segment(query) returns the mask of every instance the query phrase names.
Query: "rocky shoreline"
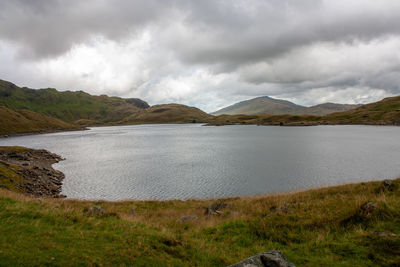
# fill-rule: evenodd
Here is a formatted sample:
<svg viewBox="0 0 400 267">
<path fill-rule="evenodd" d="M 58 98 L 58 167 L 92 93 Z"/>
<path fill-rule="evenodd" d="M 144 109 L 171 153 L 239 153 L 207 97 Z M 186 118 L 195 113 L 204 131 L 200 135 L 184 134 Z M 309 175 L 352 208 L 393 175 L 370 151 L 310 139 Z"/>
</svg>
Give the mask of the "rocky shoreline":
<svg viewBox="0 0 400 267">
<path fill-rule="evenodd" d="M 0 147 L 0 187 L 14 191 L 29 194 L 38 197 L 60 198 L 67 197 L 61 194 L 61 190 L 62 182 L 65 177 L 63 173 L 57 170 L 53 169 L 52 164 L 65 160 L 60 156 L 43 149 L 33 149 L 22 147 Z"/>
</svg>

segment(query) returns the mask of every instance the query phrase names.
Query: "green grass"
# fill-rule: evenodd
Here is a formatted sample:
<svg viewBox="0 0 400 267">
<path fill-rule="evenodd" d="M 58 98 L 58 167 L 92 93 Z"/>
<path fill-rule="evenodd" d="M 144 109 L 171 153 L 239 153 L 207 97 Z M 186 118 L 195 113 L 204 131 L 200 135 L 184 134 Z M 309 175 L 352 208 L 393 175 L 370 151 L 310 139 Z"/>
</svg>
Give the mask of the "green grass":
<svg viewBox="0 0 400 267">
<path fill-rule="evenodd" d="M 18 189 L 16 186 L 22 182 L 23 180 L 17 172 L 18 170 L 18 166 L 7 164 L 7 165 L 1 162 L 0 163 L 0 188 L 5 188 L 12 191 L 18 192 L 22 192 L 22 190 Z"/>
<path fill-rule="evenodd" d="M 42 89 L 38 90 L 19 87 L 9 82 L 0 80 L 0 105 L 3 105 L 13 110 L 19 110 L 24 109 L 47 115 L 68 122 L 73 122 L 82 119 L 98 121 L 104 123 L 112 121 L 120 120 L 125 116 L 131 115 L 139 110 L 136 106 L 128 102 L 124 99 L 115 97 L 99 96 L 93 96 L 81 91 L 75 92 L 68 91 L 60 92 L 55 89 Z"/>
<path fill-rule="evenodd" d="M 224 199 L 232 206 L 225 208 L 220 216 L 205 216 L 203 210 L 215 200 L 161 201 L 127 201 L 121 202 L 60 200 L 50 199 L 39 201 L 23 195 L 0 189 L 0 265 L 9 266 L 19 265 L 112 266 L 116 265 L 123 266 L 131 265 L 140 266 L 223 266 L 232 264 L 257 253 L 279 248 L 290 261 L 299 266 L 396 266 L 400 261 L 400 180 L 395 180 L 396 187 L 394 191 L 380 191 L 380 182 L 373 182 L 347 185 L 311 190 L 297 193 L 266 196 Z M 360 211 L 360 206 L 367 201 L 378 202 L 378 208 L 369 216 L 364 216 Z M 102 206 L 107 213 L 101 217 L 88 216 L 85 212 L 93 205 Z M 183 223 L 178 220 L 183 215 L 197 215 L 199 219 Z M 373 232 L 388 232 L 396 234 L 396 237 L 380 237 Z M 269 211 L 284 206 L 288 207 L 273 214 Z M 129 213 L 132 208 L 136 210 L 135 214 Z"/>
</svg>

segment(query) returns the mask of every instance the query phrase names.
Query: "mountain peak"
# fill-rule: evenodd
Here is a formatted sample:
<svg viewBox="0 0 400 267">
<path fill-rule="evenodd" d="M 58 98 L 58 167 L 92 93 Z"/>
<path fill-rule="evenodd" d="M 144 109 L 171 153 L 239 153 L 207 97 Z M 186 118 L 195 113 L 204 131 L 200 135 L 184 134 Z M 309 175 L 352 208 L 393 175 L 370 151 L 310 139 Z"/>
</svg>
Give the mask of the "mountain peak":
<svg viewBox="0 0 400 267">
<path fill-rule="evenodd" d="M 227 107 L 221 109 L 210 114 L 216 115 L 220 115 L 225 114 L 230 115 L 243 114 L 247 115 L 266 114 L 281 114 L 304 115 L 313 115 L 320 116 L 340 111 L 344 111 L 356 108 L 360 105 L 340 104 L 332 103 L 328 102 L 310 107 L 301 106 L 289 101 L 280 99 L 276 99 L 268 96 L 261 96 L 251 99 L 242 101 Z"/>
</svg>

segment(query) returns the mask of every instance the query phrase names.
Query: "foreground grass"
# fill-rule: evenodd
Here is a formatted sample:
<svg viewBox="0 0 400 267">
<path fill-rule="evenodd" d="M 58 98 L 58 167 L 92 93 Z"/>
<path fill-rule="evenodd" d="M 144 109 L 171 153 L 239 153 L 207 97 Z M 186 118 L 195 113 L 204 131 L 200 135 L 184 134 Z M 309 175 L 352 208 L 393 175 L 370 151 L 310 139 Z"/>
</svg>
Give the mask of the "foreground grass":
<svg viewBox="0 0 400 267">
<path fill-rule="evenodd" d="M 224 199 L 224 203 L 232 204 L 223 210 L 222 215 L 204 216 L 204 209 L 214 200 L 97 202 L 49 199 L 39 200 L 5 190 L 0 190 L 0 266 L 29 265 L 79 265 L 100 266 L 123 265 L 148 266 L 220 266 L 229 265 L 260 252 L 276 249 L 280 249 L 288 259 L 299 266 L 400 266 L 400 180 L 396 180 L 394 191 L 380 191 L 381 182 L 373 182 L 338 186 L 295 193 L 266 196 Z M 360 206 L 369 201 L 377 202 L 378 208 L 369 216 L 364 216 L 360 211 Z M 102 206 L 106 213 L 100 217 L 87 215 L 86 211 L 94 205 Z M 186 215 L 198 217 L 183 223 L 179 218 Z M 398 236 L 380 236 L 375 232 L 387 232 Z"/>
</svg>

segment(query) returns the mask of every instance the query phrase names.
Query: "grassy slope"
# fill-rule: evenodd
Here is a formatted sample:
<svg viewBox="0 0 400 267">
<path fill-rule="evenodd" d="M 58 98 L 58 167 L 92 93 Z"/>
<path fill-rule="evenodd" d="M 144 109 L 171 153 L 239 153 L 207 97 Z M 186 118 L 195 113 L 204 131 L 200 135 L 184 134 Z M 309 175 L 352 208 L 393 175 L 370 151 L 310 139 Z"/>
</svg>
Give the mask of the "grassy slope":
<svg viewBox="0 0 400 267">
<path fill-rule="evenodd" d="M 122 122 L 123 124 L 136 123 L 180 123 L 203 122 L 207 122 L 214 117 L 204 112 L 197 108 L 187 106 L 178 104 L 165 104 L 163 105 L 159 105 L 153 106 L 147 109 L 126 118 Z"/>
<path fill-rule="evenodd" d="M 0 80 L 0 104 L 14 110 L 24 109 L 48 115 L 62 120 L 68 122 L 74 122 L 78 120 L 85 120 L 94 123 L 104 123 L 118 121 L 125 117 L 137 112 L 142 109 L 135 106 L 132 101 L 116 97 L 100 96 L 93 96 L 81 91 L 77 92 L 66 91 L 61 93 L 55 89 L 42 89 L 38 90 L 26 88 L 21 88 L 9 82 Z"/>
<path fill-rule="evenodd" d="M 15 110 L 25 109 L 44 114 L 69 122 L 84 126 L 107 125 L 150 123 L 182 123 L 195 121 L 200 122 L 208 121 L 212 116 L 196 108 L 175 104 L 159 105 L 149 108 L 147 103 L 138 99 L 125 99 L 116 97 L 100 96 L 93 96 L 81 91 L 77 92 L 60 92 L 54 89 L 42 89 L 38 90 L 26 88 L 21 88 L 9 82 L 0 80 L 0 105 L 4 105 L 10 109 Z"/>
<path fill-rule="evenodd" d="M 203 214 L 205 209 L 213 200 L 166 201 L 162 202 L 154 201 L 99 202 L 50 199 L 38 201 L 23 195 L 0 189 L 0 265 L 8 266 L 19 265 L 85 265 L 98 266 L 124 265 L 147 266 L 222 266 L 234 263 L 259 252 L 275 249 L 279 249 L 294 263 L 299 266 L 394 266 L 400 262 L 400 237 L 379 237 L 374 232 L 389 232 L 400 235 L 400 180 L 395 180 L 396 188 L 394 192 L 381 192 L 377 190 L 380 186 L 380 182 L 361 183 L 306 191 L 297 193 L 266 196 L 226 199 L 225 202 L 233 205 L 224 210 L 222 215 L 209 217 Z M 368 201 L 378 202 L 378 208 L 369 218 L 359 213 L 359 206 Z M 86 216 L 85 211 L 93 205 L 100 205 L 105 209 L 106 215 L 101 217 Z M 197 215 L 199 219 L 183 223 L 178 220 L 182 215 Z M 267 215 L 276 207 L 282 207 L 286 205 L 289 210 Z M 129 213 L 132 208 L 136 210 L 135 214 Z"/>
<path fill-rule="evenodd" d="M 77 129 L 78 127 L 74 125 L 67 123 L 55 118 L 45 115 L 26 110 L 13 111 L 5 107 L 0 107 L 0 134 L 11 134 L 29 132 L 51 131 L 56 130 Z"/>
<path fill-rule="evenodd" d="M 355 109 L 344 112 L 340 112 L 331 114 L 323 117 L 323 119 L 339 123 L 358 124 L 400 124 L 400 95 L 395 97 L 389 97 L 377 102 L 365 105 Z"/>
</svg>

